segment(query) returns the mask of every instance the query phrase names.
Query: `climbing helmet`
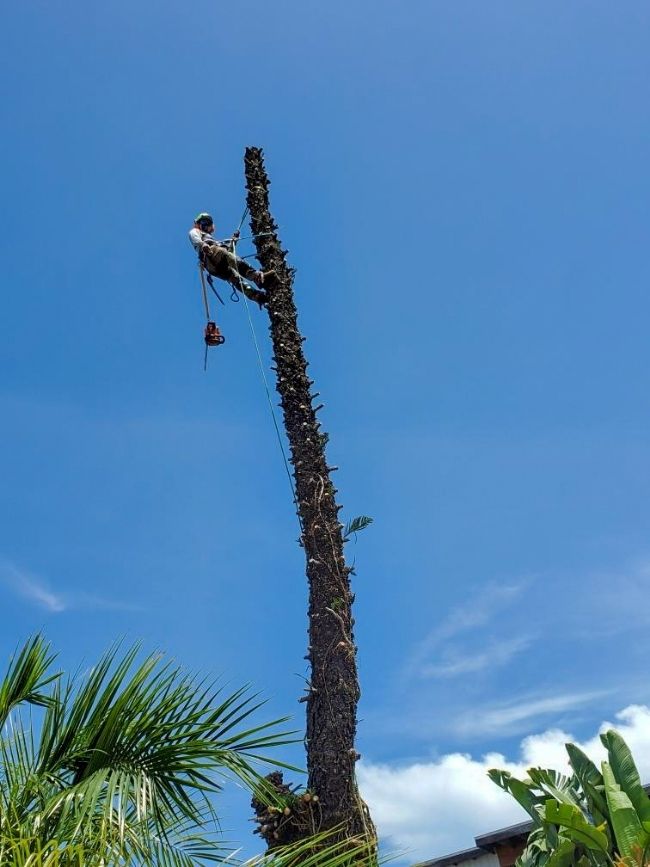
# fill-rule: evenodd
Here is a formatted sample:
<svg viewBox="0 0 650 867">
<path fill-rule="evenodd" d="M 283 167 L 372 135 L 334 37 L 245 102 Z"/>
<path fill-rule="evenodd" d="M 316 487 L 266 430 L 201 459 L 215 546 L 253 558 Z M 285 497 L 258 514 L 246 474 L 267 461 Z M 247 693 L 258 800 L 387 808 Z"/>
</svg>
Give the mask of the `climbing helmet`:
<svg viewBox="0 0 650 867">
<path fill-rule="evenodd" d="M 213 218 L 209 213 L 205 212 L 201 212 L 195 217 L 195 222 L 201 230 L 205 231 L 209 226 L 213 225 Z"/>
</svg>

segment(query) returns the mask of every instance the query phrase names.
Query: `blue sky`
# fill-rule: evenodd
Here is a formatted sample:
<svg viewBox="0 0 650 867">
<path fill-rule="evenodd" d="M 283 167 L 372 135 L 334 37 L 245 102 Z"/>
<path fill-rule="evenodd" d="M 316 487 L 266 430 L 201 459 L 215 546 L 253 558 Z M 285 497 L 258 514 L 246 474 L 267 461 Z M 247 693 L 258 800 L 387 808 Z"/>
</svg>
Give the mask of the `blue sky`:
<svg viewBox="0 0 650 867">
<path fill-rule="evenodd" d="M 26 0 L 6 10 L 0 42 L 0 73 L 6 84 L 2 120 L 3 172 L 0 226 L 4 308 L 0 321 L 1 503 L 0 592 L 6 625 L 0 640 L 2 654 L 42 627 L 71 667 L 93 658 L 118 635 L 163 648 L 188 666 L 256 684 L 269 698 L 269 713 L 301 715 L 306 590 L 295 522 L 244 312 L 231 303 L 219 314 L 228 341 L 202 373 L 202 314 L 194 258 L 186 236 L 194 212 L 212 210 L 223 236 L 237 226 L 243 206 L 242 150 L 249 144 L 264 146 L 272 182 L 272 205 L 297 274 L 296 293 L 312 372 L 326 406 L 323 416 L 346 516 L 367 512 L 376 522 L 357 542 L 357 628 L 363 691 L 359 742 L 367 772 L 384 767 L 389 786 L 415 766 L 441 767 L 453 753 L 520 755 L 521 738 L 560 727 L 584 740 L 619 710 L 650 701 L 646 672 L 650 572 L 648 278 L 649 8 L 644 2 L 439 0 L 182 4 L 174 1 L 53 4 Z M 385 824 L 387 837 L 424 857 L 465 845 L 508 812 L 500 800 L 495 813 L 477 811 L 446 836 L 433 828 L 419 836 Z M 225 820 L 232 836 L 250 844 L 246 806 L 233 795 Z M 264 316 L 255 312 L 256 325 L 269 361 Z"/>
</svg>

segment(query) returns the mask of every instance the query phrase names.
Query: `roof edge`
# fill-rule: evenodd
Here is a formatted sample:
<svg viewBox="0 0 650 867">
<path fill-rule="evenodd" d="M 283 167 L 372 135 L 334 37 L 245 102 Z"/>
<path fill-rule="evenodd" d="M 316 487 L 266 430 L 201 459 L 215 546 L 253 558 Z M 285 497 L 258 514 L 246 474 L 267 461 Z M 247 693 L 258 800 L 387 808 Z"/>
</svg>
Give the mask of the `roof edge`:
<svg viewBox="0 0 650 867">
<path fill-rule="evenodd" d="M 481 857 L 490 853 L 482 847 L 473 847 L 473 848 L 459 851 L 448 855 L 418 863 L 413 867 L 453 867 L 453 865 Z"/>
<path fill-rule="evenodd" d="M 534 826 L 533 821 L 529 820 L 499 830 L 475 837 L 476 846 L 481 848 L 490 850 L 492 846 L 510 839 L 526 836 L 530 833 Z"/>
</svg>

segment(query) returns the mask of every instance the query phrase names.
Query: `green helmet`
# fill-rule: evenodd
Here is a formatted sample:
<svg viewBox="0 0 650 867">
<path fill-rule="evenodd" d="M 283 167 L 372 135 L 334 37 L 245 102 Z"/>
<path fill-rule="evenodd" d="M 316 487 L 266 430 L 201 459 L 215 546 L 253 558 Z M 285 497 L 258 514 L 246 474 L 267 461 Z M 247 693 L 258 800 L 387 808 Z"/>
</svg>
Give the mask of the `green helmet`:
<svg viewBox="0 0 650 867">
<path fill-rule="evenodd" d="M 209 213 L 205 212 L 200 212 L 195 218 L 195 223 L 202 229 L 206 228 L 213 224 L 213 218 Z"/>
</svg>

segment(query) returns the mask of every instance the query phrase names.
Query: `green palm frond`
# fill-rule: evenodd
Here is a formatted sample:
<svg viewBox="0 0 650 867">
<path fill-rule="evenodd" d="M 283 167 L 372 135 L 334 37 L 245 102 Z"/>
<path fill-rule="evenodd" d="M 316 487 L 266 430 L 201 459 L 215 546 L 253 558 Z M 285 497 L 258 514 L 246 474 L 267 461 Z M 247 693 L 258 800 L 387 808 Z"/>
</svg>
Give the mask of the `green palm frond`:
<svg viewBox="0 0 650 867">
<path fill-rule="evenodd" d="M 349 541 L 350 537 L 365 529 L 372 524 L 374 519 L 371 517 L 362 515 L 354 518 L 347 522 L 343 531 L 343 541 L 345 542 Z"/>
<path fill-rule="evenodd" d="M 8 717 L 12 710 L 24 703 L 47 707 L 53 699 L 42 690 L 60 676 L 56 673 L 52 674 L 48 673 L 55 656 L 50 651 L 49 646 L 39 634 L 23 646 L 21 650 L 11 660 L 6 674 L 0 683 L 0 730 L 4 727 Z"/>
<path fill-rule="evenodd" d="M 378 856 L 376 851 L 376 847 L 363 840 L 337 839 L 338 827 L 325 832 L 321 832 L 286 846 L 276 848 L 246 861 L 240 867 L 382 867 L 399 856 L 393 855 Z"/>
<path fill-rule="evenodd" d="M 84 851 L 86 864 L 191 867 L 209 861 L 223 861 L 227 853 L 219 843 L 213 797 L 222 787 L 225 779 L 235 777 L 252 791 L 262 778 L 260 767 L 276 762 L 266 752 L 296 739 L 281 728 L 287 719 L 258 723 L 252 721 L 263 703 L 247 687 L 228 693 L 214 682 L 197 679 L 155 653 L 140 659 L 139 647 L 110 649 L 90 671 L 64 681 L 48 674 L 52 659 L 41 639 L 35 639 L 21 651 L 0 688 L 6 708 L 15 710 L 0 739 L 0 860 L 4 849 L 27 839 L 44 864 L 58 864 L 57 848 Z M 40 737 L 34 736 L 34 720 L 21 716 L 20 703 L 39 704 Z M 42 687 L 55 681 L 48 696 Z M 16 854 L 16 867 L 23 867 Z"/>
</svg>

